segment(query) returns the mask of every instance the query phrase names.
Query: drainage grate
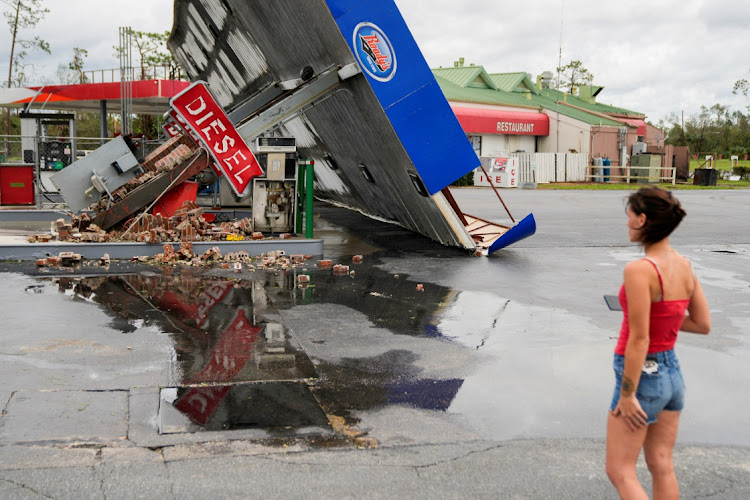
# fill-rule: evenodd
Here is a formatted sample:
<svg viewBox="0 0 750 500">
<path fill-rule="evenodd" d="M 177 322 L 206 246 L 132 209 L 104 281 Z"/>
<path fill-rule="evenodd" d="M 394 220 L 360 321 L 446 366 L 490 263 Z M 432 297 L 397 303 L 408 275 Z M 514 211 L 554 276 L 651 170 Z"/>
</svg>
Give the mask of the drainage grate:
<svg viewBox="0 0 750 500">
<path fill-rule="evenodd" d="M 171 387 L 161 389 L 159 412 L 159 434 L 186 433 L 242 429 L 256 429 L 329 427 L 328 419 L 318 404 L 305 383 L 295 382 L 269 383 L 190 387 Z"/>
</svg>

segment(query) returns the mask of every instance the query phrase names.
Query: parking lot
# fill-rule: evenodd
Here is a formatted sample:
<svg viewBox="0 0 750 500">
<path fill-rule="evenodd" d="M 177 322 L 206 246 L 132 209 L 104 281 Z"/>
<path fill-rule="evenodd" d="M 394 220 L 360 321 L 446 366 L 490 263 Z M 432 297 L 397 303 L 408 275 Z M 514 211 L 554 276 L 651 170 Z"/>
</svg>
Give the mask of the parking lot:
<svg viewBox="0 0 750 500">
<path fill-rule="evenodd" d="M 623 191 L 502 190 L 503 197 L 517 220 L 533 211 L 538 234 L 487 257 L 474 257 L 461 250 L 444 247 L 397 227 L 325 204 L 316 205 L 316 237 L 325 238 L 325 257 L 351 266 L 355 274 L 338 276 L 309 264 L 310 287 L 298 288 L 292 272 L 209 269 L 164 269 L 116 262 L 109 270 L 94 266 L 63 272 L 41 272 L 29 264 L 3 263 L 1 295 L 5 311 L 0 346 L 3 416 L 0 420 L 0 494 L 12 497 L 129 496 L 203 496 L 221 486 L 238 495 L 252 486 L 257 494 L 304 496 L 407 496 L 411 494 L 573 498 L 614 496 L 603 471 L 605 419 L 612 388 L 611 358 L 621 317 L 607 308 L 602 296 L 618 292 L 624 264 L 643 253 L 626 238 Z M 708 337 L 683 334 L 677 345 L 688 388 L 676 459 L 685 497 L 746 498 L 750 492 L 750 434 L 747 429 L 750 401 L 742 395 L 750 384 L 747 334 L 750 330 L 750 191 L 678 191 L 689 216 L 671 239 L 674 247 L 692 260 L 709 300 L 714 328 Z M 457 204 L 468 214 L 509 223 L 501 205 L 489 189 L 454 189 Z M 364 255 L 362 264 L 352 264 L 352 255 Z M 134 491 L 127 483 L 142 478 Z"/>
</svg>

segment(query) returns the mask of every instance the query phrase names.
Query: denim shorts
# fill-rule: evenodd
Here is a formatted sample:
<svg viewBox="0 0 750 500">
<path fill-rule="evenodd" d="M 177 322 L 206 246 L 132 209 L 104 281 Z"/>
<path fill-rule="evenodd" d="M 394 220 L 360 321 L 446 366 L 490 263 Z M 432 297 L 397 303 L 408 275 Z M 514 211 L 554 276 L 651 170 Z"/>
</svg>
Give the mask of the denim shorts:
<svg viewBox="0 0 750 500">
<path fill-rule="evenodd" d="M 674 349 L 656 353 L 648 353 L 644 370 L 648 365 L 650 374 L 642 370 L 636 393 L 636 397 L 647 416 L 647 424 L 656 422 L 658 413 L 663 410 L 680 411 L 684 408 L 685 386 L 684 381 Z M 620 397 L 621 382 L 624 370 L 624 356 L 615 353 L 613 365 L 615 376 L 615 390 L 609 410 L 614 410 Z"/>
</svg>

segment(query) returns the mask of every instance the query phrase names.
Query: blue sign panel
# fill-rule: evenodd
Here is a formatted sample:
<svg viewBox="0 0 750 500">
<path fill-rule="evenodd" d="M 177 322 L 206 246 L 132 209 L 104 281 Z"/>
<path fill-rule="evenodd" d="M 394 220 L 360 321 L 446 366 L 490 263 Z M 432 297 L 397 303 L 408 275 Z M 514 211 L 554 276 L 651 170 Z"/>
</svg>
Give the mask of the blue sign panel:
<svg viewBox="0 0 750 500">
<path fill-rule="evenodd" d="M 355 28 L 351 45 L 362 70 L 372 78 L 380 82 L 389 82 L 395 75 L 397 64 L 394 51 L 387 36 L 373 23 L 361 23 Z"/>
<path fill-rule="evenodd" d="M 434 194 L 477 167 L 480 162 L 444 96 L 393 0 L 325 0 L 351 50 L 429 192 Z"/>
</svg>

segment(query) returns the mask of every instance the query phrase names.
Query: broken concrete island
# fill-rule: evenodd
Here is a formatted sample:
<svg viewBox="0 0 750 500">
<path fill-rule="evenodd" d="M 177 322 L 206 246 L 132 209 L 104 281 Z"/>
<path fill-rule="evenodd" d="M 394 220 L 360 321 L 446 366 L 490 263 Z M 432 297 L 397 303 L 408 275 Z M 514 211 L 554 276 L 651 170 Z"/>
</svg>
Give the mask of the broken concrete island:
<svg viewBox="0 0 750 500">
<path fill-rule="evenodd" d="M 296 209 L 296 193 L 292 182 L 264 180 L 262 207 L 248 206 L 256 211 L 255 216 L 229 219 L 236 211 L 208 210 L 196 204 L 197 184 L 189 179 L 209 167 L 209 155 L 205 149 L 197 146 L 187 135 L 182 134 L 167 141 L 139 163 L 128 138 L 119 137 L 53 176 L 51 180 L 58 188 L 67 205 L 78 213 L 52 221 L 50 232 L 31 235 L 28 243 L 37 243 L 42 249 L 36 252 L 37 265 L 60 265 L 59 259 L 51 256 L 57 248 L 64 262 L 69 262 L 71 255 L 97 260 L 111 249 L 118 248 L 112 258 L 169 263 L 181 262 L 196 265 L 219 260 L 237 263 L 276 252 L 322 255 L 322 240 L 295 238 L 293 234 Z M 93 244 L 100 244 L 102 249 L 98 254 Z M 157 245 L 163 246 L 163 252 L 156 254 Z M 123 254 L 123 244 L 131 244 Z M 254 199 L 261 202 L 258 194 Z"/>
</svg>

